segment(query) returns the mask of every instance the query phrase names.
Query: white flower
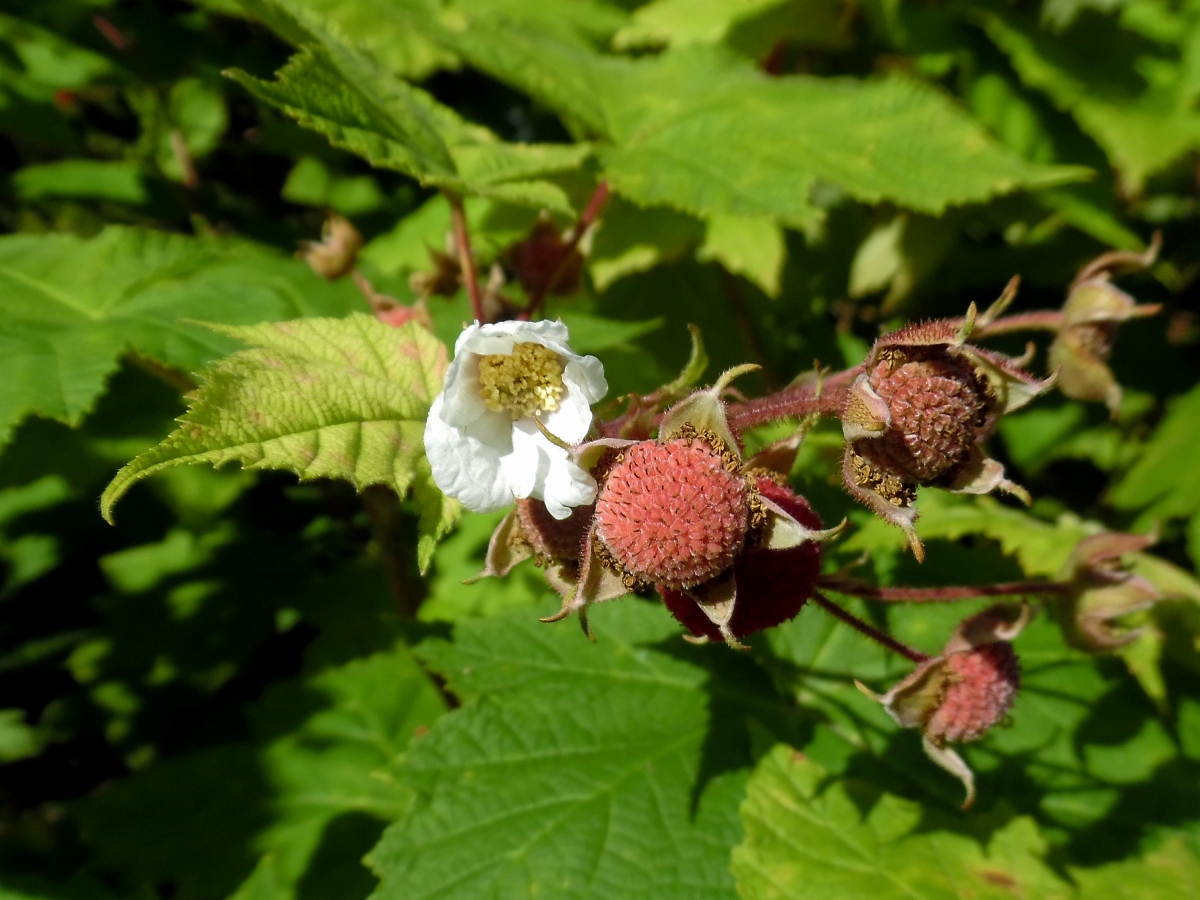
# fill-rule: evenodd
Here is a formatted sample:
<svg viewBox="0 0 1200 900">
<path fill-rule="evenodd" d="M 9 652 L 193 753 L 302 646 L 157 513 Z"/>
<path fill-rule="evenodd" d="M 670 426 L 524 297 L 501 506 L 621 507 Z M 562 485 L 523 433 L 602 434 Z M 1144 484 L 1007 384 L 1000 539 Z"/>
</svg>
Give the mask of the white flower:
<svg viewBox="0 0 1200 900">
<path fill-rule="evenodd" d="M 541 498 L 554 518 L 565 519 L 573 508 L 594 502 L 597 486 L 589 474 L 538 428 L 535 416 L 548 432 L 568 444 L 577 444 L 585 438 L 592 422 L 590 406 L 608 392 L 602 365 L 596 357 L 576 355 L 569 346 L 567 327 L 561 323 L 512 321 L 485 325 L 471 324 L 458 338 L 443 390 L 432 404 L 425 428 L 425 445 L 434 480 L 442 491 L 476 512 L 499 510 L 519 498 Z"/>
</svg>

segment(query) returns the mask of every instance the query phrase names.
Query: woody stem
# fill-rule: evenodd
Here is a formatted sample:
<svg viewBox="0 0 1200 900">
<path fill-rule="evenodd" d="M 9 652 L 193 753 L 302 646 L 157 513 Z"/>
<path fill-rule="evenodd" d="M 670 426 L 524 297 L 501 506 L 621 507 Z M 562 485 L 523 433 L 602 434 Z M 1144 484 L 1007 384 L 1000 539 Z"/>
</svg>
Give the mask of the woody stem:
<svg viewBox="0 0 1200 900">
<path fill-rule="evenodd" d="M 813 591 L 812 600 L 830 615 L 886 648 L 903 656 L 918 665 L 928 661 L 931 657 L 901 642 L 850 613 L 827 598 L 819 591 Z"/>
<path fill-rule="evenodd" d="M 823 588 L 845 595 L 885 602 L 912 603 L 938 603 L 985 597 L 1045 594 L 1067 594 L 1071 588 L 1068 584 L 1052 581 L 1036 581 L 1004 583 L 987 585 L 916 588 L 878 588 L 850 579 L 840 579 L 835 576 L 822 576 L 818 582 Z"/>
<path fill-rule="evenodd" d="M 846 391 L 857 376 L 863 371 L 861 366 L 854 367 L 835 373 L 819 381 L 806 382 L 760 398 L 728 404 L 726 412 L 729 427 L 737 432 L 766 423 L 789 417 L 803 417 L 811 415 L 836 415 L 841 411 Z"/>
<path fill-rule="evenodd" d="M 470 300 L 474 319 L 482 324 L 486 323 L 481 293 L 471 247 L 462 197 L 455 193 L 446 190 L 445 195 L 450 204 L 452 225 L 461 271 L 462 279 Z"/>
</svg>

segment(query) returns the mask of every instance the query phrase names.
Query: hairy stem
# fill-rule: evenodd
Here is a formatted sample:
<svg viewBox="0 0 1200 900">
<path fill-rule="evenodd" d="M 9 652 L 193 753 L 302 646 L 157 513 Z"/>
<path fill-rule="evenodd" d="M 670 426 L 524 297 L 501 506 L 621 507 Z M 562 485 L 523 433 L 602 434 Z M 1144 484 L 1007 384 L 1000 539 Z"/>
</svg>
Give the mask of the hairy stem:
<svg viewBox="0 0 1200 900">
<path fill-rule="evenodd" d="M 845 391 L 862 371 L 862 366 L 855 366 L 824 378 L 820 382 L 812 381 L 762 397 L 738 403 L 732 403 L 727 406 L 727 417 L 730 428 L 737 432 L 752 427 L 792 416 L 801 417 L 812 415 L 836 415 L 841 411 Z"/>
<path fill-rule="evenodd" d="M 1013 582 L 987 585 L 916 588 L 878 588 L 853 579 L 839 578 L 835 576 L 822 576 L 817 582 L 825 589 L 850 596 L 885 602 L 914 603 L 939 603 L 987 597 L 1041 594 L 1064 594 L 1070 591 L 1070 586 L 1061 582 L 1043 581 Z"/>
<path fill-rule="evenodd" d="M 530 300 L 529 306 L 518 314 L 517 319 L 528 321 L 541 307 L 549 295 L 557 285 L 572 255 L 577 249 L 580 242 L 590 226 L 598 218 L 609 198 L 609 182 L 601 180 L 598 184 L 584 210 L 572 228 L 570 235 L 562 248 L 559 260 L 550 279 Z"/>
<path fill-rule="evenodd" d="M 448 191 L 444 193 L 450 204 L 453 231 L 463 280 L 470 302 L 474 319 L 482 324 L 486 324 L 482 296 L 472 252 L 462 198 L 458 194 Z"/>
<path fill-rule="evenodd" d="M 903 643 L 855 616 L 831 601 L 819 591 L 813 591 L 812 600 L 824 610 L 831 615 L 882 646 L 903 656 L 918 665 L 928 661 L 931 657 Z"/>
<path fill-rule="evenodd" d="M 976 339 L 1035 330 L 1056 332 L 1061 328 L 1063 321 L 1063 314 L 1061 310 L 1041 310 L 1005 316 L 986 325 L 976 328 L 972 333 L 971 338 Z"/>
</svg>

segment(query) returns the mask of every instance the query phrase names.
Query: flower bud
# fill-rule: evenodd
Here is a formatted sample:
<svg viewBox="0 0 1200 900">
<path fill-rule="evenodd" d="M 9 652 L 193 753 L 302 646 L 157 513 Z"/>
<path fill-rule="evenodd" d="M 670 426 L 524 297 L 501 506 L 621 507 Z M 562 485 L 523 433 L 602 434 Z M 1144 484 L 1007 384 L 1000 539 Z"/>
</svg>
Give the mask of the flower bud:
<svg viewBox="0 0 1200 900">
<path fill-rule="evenodd" d="M 334 280 L 343 276 L 352 270 L 356 264 L 357 254 L 362 245 L 362 237 L 352 223 L 341 215 L 333 214 L 326 219 L 322 231 L 322 238 L 320 242 L 302 242 L 298 255 L 306 261 L 316 274 L 327 280 Z"/>
<path fill-rule="evenodd" d="M 1145 549 L 1157 542 L 1154 536 L 1117 533 L 1103 533 L 1087 537 L 1076 546 L 1060 574 L 1060 580 L 1070 585 L 1070 594 L 1057 608 L 1059 622 L 1069 643 L 1085 651 L 1110 651 L 1136 640 L 1141 629 L 1121 630 L 1116 623 L 1122 616 L 1148 608 L 1162 598 L 1162 594 L 1146 579 L 1126 571 L 1122 564 L 1122 557 Z"/>
<path fill-rule="evenodd" d="M 1138 305 L 1133 297 L 1110 284 L 1111 276 L 1117 272 L 1146 268 L 1155 261 L 1160 245 L 1160 235 L 1156 233 L 1150 247 L 1142 254 L 1116 252 L 1103 255 L 1082 268 L 1072 284 L 1064 307 L 1062 323 L 1049 351 L 1049 365 L 1058 371 L 1058 387 L 1069 398 L 1087 401 L 1105 401 L 1114 419 L 1119 411 L 1121 389 L 1107 364 L 1120 324 L 1130 319 L 1154 315 L 1162 308 L 1158 305 Z"/>
</svg>

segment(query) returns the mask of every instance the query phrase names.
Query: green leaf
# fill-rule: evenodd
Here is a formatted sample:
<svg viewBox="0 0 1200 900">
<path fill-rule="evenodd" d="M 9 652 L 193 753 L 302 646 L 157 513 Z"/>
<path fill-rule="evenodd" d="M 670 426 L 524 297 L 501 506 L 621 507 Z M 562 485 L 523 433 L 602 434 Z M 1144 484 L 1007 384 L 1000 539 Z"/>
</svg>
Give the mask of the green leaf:
<svg viewBox="0 0 1200 900">
<path fill-rule="evenodd" d="M 105 200 L 133 204 L 146 203 L 148 195 L 140 166 L 132 162 L 107 162 L 77 159 L 24 167 L 13 175 L 13 184 L 18 194 L 23 200 L 34 201 L 48 197 L 69 197 Z"/>
<path fill-rule="evenodd" d="M 348 39 L 366 50 L 394 74 L 417 81 L 422 80 L 439 69 L 458 68 L 461 64 L 456 55 L 429 34 L 428 22 L 441 11 L 441 5 L 433 0 L 396 0 L 382 6 L 369 0 L 289 0 L 290 9 L 316 12 L 333 22 Z M 573 0 L 568 4 L 549 4 L 517 0 L 459 0 L 454 6 L 452 16 L 470 19 L 481 13 L 487 15 L 502 14 L 519 22 L 529 22 L 550 30 L 564 40 L 581 42 L 604 41 L 627 19 L 624 13 L 601 0 Z"/>
<path fill-rule="evenodd" d="M 705 659 L 745 663 L 696 651 L 678 641 L 678 628 L 659 605 L 630 600 L 601 607 L 594 616 L 598 643 L 590 646 L 575 628 L 546 626 L 529 610 L 494 619 L 458 622 L 453 643 L 426 642 L 420 652 L 465 702 L 411 747 L 395 773 L 421 793 L 423 800 L 389 830 L 368 859 L 382 880 L 375 898 L 467 898 L 541 895 L 611 897 L 686 895 L 690 898 L 728 898 L 733 891 L 726 856 L 739 831 L 735 809 L 745 782 L 734 748 L 749 702 L 761 710 L 767 685 L 746 692 L 737 669 L 727 673 L 715 689 L 732 700 L 727 717 L 710 719 Z M 704 763 L 711 728 L 724 734 L 726 763 L 714 770 Z M 666 651 L 655 646 L 670 638 Z"/>
<path fill-rule="evenodd" d="M 342 319 L 313 318 L 270 325 L 218 328 L 221 332 L 253 345 L 212 366 L 177 429 L 157 446 L 133 459 L 114 477 L 101 498 L 101 512 L 111 523 L 113 506 L 133 484 L 164 469 L 203 462 L 218 466 L 235 460 L 247 468 L 283 469 L 305 480 L 341 477 L 360 489 L 376 484 L 389 486 L 401 497 L 417 482 L 422 534 L 433 540 L 446 532 L 458 507 L 445 501 L 431 480 L 423 449 L 424 422 L 431 402 L 441 388 L 447 362 L 445 346 L 415 322 L 395 329 L 361 313 Z M 433 550 L 429 542 L 421 548 L 425 565 Z"/>
<path fill-rule="evenodd" d="M 360 155 L 375 166 L 397 170 L 427 185 L 548 209 L 570 215 L 573 209 L 564 190 L 539 176 L 576 168 L 592 152 L 587 144 L 562 145 L 506 144 L 485 128 L 467 122 L 425 92 L 394 77 L 367 58 L 349 48 L 311 16 L 290 16 L 283 4 L 266 0 L 254 0 L 252 8 L 274 22 L 284 16 L 289 39 L 302 42 L 299 52 L 268 83 L 236 70 L 226 73 L 260 99 L 282 110 L 301 124 L 324 135 L 333 145 Z"/>
<path fill-rule="evenodd" d="M 11 49 L 11 61 L 17 63 L 23 78 L 42 87 L 54 89 L 79 89 L 99 80 L 117 75 L 120 71 L 108 58 L 71 42 L 51 31 L 7 14 L 0 14 L 0 40 Z M 0 72 L 9 68 L 9 59 L 6 59 Z"/>
<path fill-rule="evenodd" d="M 366 50 L 395 75 L 416 80 L 424 79 L 439 69 L 457 68 L 458 62 L 455 56 L 423 32 L 421 26 L 437 9 L 437 3 L 432 0 L 402 0 L 381 5 L 359 0 L 292 0 L 290 6 L 297 10 L 311 11 L 336 23 L 344 36 Z"/>
<path fill-rule="evenodd" d="M 0 236 L 0 443 L 8 439 L 13 425 L 32 412 L 76 425 L 100 395 L 121 354 L 128 351 L 189 371 L 229 351 L 235 343 L 198 326 L 180 321 L 189 318 L 236 324 L 286 319 L 302 315 L 338 315 L 362 305 L 351 284 L 328 284 L 316 278 L 303 263 L 247 242 L 213 238 L 194 239 L 162 232 L 112 226 L 88 241 L 64 234 Z"/>
<path fill-rule="evenodd" d="M 708 220 L 704 242 L 697 254 L 697 259 L 717 261 L 731 273 L 745 277 L 771 297 L 779 297 L 780 281 L 786 256 L 785 236 L 779 225 L 772 218 L 743 218 L 732 216 L 715 215 Z"/>
<path fill-rule="evenodd" d="M 1124 30 L 1116 17 L 1084 16 L 1069 30 L 1056 35 L 1009 16 L 976 12 L 989 36 L 1007 54 L 1019 76 L 1029 86 L 1044 92 L 1056 106 L 1073 115 L 1081 127 L 1105 150 L 1131 190 L 1139 191 L 1147 179 L 1200 144 L 1200 114 L 1194 110 L 1195 91 L 1186 77 L 1180 48 L 1149 41 Z M 1095 64 L 1098 53 L 1108 61 L 1101 70 Z"/>
<path fill-rule="evenodd" d="M 337 211 L 347 216 L 351 216 L 379 209 L 385 199 L 375 179 L 369 175 L 348 176 L 333 173 L 323 162 L 313 156 L 301 157 L 289 174 L 281 193 L 284 198 L 292 202 Z"/>
<path fill-rule="evenodd" d="M 225 896 L 249 875 L 259 855 L 268 855 L 279 897 L 319 897 L 326 900 L 367 894 L 373 881 L 359 861 L 387 821 L 400 815 L 411 802 L 411 791 L 378 772 L 403 751 L 414 734 L 432 724 L 444 709 L 439 693 L 405 650 L 396 649 L 332 668 L 301 681 L 275 687 L 248 714 L 255 741 L 219 745 L 164 760 L 76 806 L 76 814 L 103 864 L 120 867 L 151 883 L 173 882 L 182 898 Z"/>
<path fill-rule="evenodd" d="M 619 279 L 671 261 L 682 256 L 703 237 L 702 225 L 697 219 L 664 207 L 640 208 L 618 197 L 613 198 L 606 207 L 590 253 L 587 257 L 587 264 L 596 290 L 602 292 Z"/>
<path fill-rule="evenodd" d="M 42 741 L 38 731 L 25 723 L 23 711 L 18 709 L 2 709 L 0 713 L 0 762 L 6 763 L 32 756 L 40 752 Z"/>
<path fill-rule="evenodd" d="M 999 194 L 1079 179 L 1086 169 L 1028 163 L 1001 146 L 943 95 L 919 81 L 896 76 L 870 81 L 795 76 L 775 80 L 718 47 L 692 47 L 637 61 L 601 55 L 498 20 L 447 31 L 444 39 L 474 65 L 519 88 L 558 111 L 581 131 L 601 133 L 607 139 L 597 147 L 602 167 L 616 190 L 641 205 L 667 205 L 695 215 L 774 216 L 786 225 L 809 227 L 819 218 L 809 193 L 817 181 L 829 181 L 864 202 L 890 200 L 923 212 L 940 213 L 949 205 L 980 201 Z"/>
<path fill-rule="evenodd" d="M 620 49 L 668 45 L 677 46 L 696 43 L 714 43 L 722 40 L 737 23 L 784 4 L 788 0 L 704 0 L 698 3 L 693 0 L 654 0 L 640 8 L 635 12 L 629 25 L 619 31 L 614 38 L 614 45 Z"/>
<path fill-rule="evenodd" d="M 1175 400 L 1166 416 L 1145 446 L 1138 460 L 1117 484 L 1109 498 L 1118 508 L 1142 510 L 1149 515 L 1163 517 L 1187 517 L 1200 510 L 1200 462 L 1195 451 L 1200 444 L 1200 387 L 1196 387 Z"/>
<path fill-rule="evenodd" d="M 451 622 L 466 618 L 504 615 L 519 607 L 528 610 L 537 602 L 551 596 L 552 592 L 541 571 L 531 564 L 520 566 L 504 578 L 489 579 L 473 587 L 464 587 L 463 582 L 476 576 L 485 569 L 485 557 L 490 537 L 506 513 L 467 515 L 452 535 L 438 545 L 428 583 L 429 595 L 421 605 L 418 615 L 422 621 L 431 622 L 445 621 Z"/>
<path fill-rule="evenodd" d="M 1196 885 L 1200 883 L 1200 860 L 1182 837 L 1175 836 L 1168 839 L 1164 844 L 1141 857 L 1124 860 L 1090 869 L 1072 867 L 1068 870 L 1078 886 L 1080 900 L 1148 900 L 1185 900 L 1193 895 Z"/>
<path fill-rule="evenodd" d="M 830 781 L 829 771 L 782 745 L 765 757 L 752 776 L 742 811 L 746 840 L 734 849 L 732 863 L 740 895 L 747 900 L 859 896 L 882 900 L 977 900 L 1019 897 L 1066 898 L 1072 893 L 1043 863 L 1046 843 L 1030 818 L 1016 818 L 992 835 L 985 849 L 975 837 L 947 829 L 933 830 L 921 804 L 881 792 L 876 786 L 853 780 Z"/>
<path fill-rule="evenodd" d="M 997 540 L 1005 552 L 1015 557 L 1027 575 L 1034 577 L 1052 577 L 1056 575 L 1079 540 L 1098 529 L 1086 526 L 1078 519 L 1067 514 L 1056 524 L 1048 523 L 1018 509 L 1004 505 L 988 497 L 964 499 L 926 489 L 921 495 L 918 529 L 922 537 L 955 540 L 968 535 L 982 534 Z M 899 531 L 876 519 L 868 519 L 845 541 L 842 549 L 849 553 L 883 547 L 899 548 L 903 546 L 903 536 Z"/>
</svg>

